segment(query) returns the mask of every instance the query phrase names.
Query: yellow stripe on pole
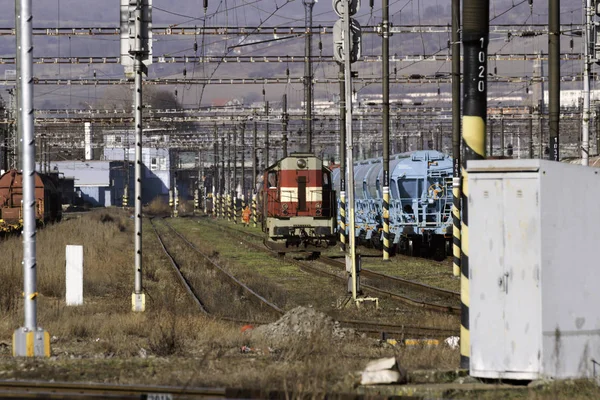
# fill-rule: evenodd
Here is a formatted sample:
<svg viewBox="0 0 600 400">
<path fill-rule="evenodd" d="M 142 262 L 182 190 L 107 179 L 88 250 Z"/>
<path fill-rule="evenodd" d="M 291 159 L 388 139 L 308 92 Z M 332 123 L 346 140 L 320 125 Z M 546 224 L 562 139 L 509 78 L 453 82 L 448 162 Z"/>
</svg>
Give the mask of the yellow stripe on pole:
<svg viewBox="0 0 600 400">
<path fill-rule="evenodd" d="M 479 116 L 463 116 L 463 139 L 466 146 L 482 157 L 486 156 L 485 155 L 485 122 L 483 118 Z M 463 176 L 466 182 L 466 177 Z"/>
</svg>

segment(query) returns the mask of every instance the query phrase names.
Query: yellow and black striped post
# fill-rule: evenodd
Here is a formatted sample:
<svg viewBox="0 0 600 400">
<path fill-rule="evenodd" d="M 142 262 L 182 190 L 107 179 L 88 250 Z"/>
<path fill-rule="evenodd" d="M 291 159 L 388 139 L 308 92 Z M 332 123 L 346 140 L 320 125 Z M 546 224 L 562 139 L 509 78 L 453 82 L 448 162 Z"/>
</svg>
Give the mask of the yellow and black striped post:
<svg viewBox="0 0 600 400">
<path fill-rule="evenodd" d="M 232 216 L 232 202 L 231 195 L 229 194 L 227 194 L 227 218 L 228 222 L 231 222 Z"/>
<path fill-rule="evenodd" d="M 452 208 L 453 224 L 453 275 L 458 278 L 461 274 L 461 201 L 461 188 L 460 165 L 457 169 L 455 166 L 453 181 L 453 204 Z M 459 163 L 461 159 L 455 160 L 455 162 Z"/>
<path fill-rule="evenodd" d="M 461 272 L 461 241 L 460 231 L 461 227 L 461 137 L 461 124 L 460 115 L 461 111 L 460 66 L 460 6 L 461 0 L 452 0 L 452 97 L 452 143 L 453 165 L 453 205 L 452 209 L 453 223 L 453 275 L 460 278 Z"/>
<path fill-rule="evenodd" d="M 464 71 L 463 90 L 464 96 L 463 119 L 463 137 L 464 153 L 462 168 L 462 200 L 461 263 L 461 334 L 460 347 L 462 368 L 469 368 L 470 360 L 470 337 L 469 314 L 470 297 L 469 282 L 469 247 L 468 188 L 467 163 L 470 160 L 485 159 L 485 151 L 487 96 L 487 52 L 489 36 L 489 0 L 463 0 L 463 27 Z"/>
<path fill-rule="evenodd" d="M 340 194 L 340 242 L 341 244 L 340 249 L 342 252 L 346 252 L 346 206 L 345 191 L 341 191 Z"/>
<path fill-rule="evenodd" d="M 221 218 L 224 219 L 225 219 L 225 196 L 226 195 L 222 194 L 218 197 L 220 197 L 219 201 L 220 205 L 220 210 Z"/>
<path fill-rule="evenodd" d="M 234 193 L 233 199 L 232 212 L 232 219 L 234 224 L 237 224 L 238 209 L 237 206 L 237 197 Z"/>
<path fill-rule="evenodd" d="M 256 194 L 253 194 L 252 197 L 252 219 L 253 227 L 257 227 L 257 198 Z"/>
<path fill-rule="evenodd" d="M 390 252 L 389 231 L 389 136 L 390 135 L 389 122 L 390 118 L 389 113 L 389 39 L 390 34 L 389 15 L 389 0 L 384 0 L 382 8 L 382 23 L 381 27 L 382 45 L 382 105 L 383 117 L 382 121 L 383 139 L 383 235 L 383 261 L 389 261 Z"/>
<path fill-rule="evenodd" d="M 239 217 L 241 225 L 242 224 L 244 224 L 243 215 L 244 215 L 243 212 L 246 206 L 244 199 L 245 198 L 242 198 L 241 205 L 241 211 Z"/>
<path fill-rule="evenodd" d="M 389 231 L 389 187 L 384 185 L 383 190 L 383 261 L 389 261 L 390 250 Z"/>
</svg>

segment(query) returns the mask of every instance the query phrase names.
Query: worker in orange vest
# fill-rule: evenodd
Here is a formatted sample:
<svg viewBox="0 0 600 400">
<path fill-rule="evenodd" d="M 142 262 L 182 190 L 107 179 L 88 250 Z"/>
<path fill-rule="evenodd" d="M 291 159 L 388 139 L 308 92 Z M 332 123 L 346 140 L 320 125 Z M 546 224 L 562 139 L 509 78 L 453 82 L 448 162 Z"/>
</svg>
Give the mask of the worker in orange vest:
<svg viewBox="0 0 600 400">
<path fill-rule="evenodd" d="M 247 207 L 243 210 L 242 215 L 243 222 L 247 227 L 250 223 L 251 211 L 249 206 L 245 206 Z"/>
</svg>

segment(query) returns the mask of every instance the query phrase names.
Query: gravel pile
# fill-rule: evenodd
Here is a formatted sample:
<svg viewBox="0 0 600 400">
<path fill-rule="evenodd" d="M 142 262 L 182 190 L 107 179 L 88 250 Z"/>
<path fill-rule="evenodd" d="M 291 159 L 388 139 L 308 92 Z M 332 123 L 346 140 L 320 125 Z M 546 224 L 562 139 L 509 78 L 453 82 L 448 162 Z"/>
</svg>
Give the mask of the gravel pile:
<svg viewBox="0 0 600 400">
<path fill-rule="evenodd" d="M 300 306 L 289 311 L 285 314 L 277 321 L 270 324 L 261 326 L 254 329 L 253 335 L 257 335 L 274 343 L 279 343 L 300 338 L 309 338 L 315 334 L 334 339 L 340 339 L 353 336 L 355 332 L 351 329 L 341 327 L 339 323 L 328 316 L 311 308 L 302 307 Z"/>
</svg>

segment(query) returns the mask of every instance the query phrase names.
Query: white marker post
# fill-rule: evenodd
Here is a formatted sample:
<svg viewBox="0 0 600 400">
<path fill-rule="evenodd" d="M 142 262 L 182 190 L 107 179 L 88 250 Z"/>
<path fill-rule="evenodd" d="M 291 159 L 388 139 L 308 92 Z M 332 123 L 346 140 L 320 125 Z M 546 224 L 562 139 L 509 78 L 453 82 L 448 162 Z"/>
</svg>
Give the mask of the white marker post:
<svg viewBox="0 0 600 400">
<path fill-rule="evenodd" d="M 66 305 L 71 306 L 83 305 L 83 246 L 79 245 L 66 245 Z"/>
</svg>

